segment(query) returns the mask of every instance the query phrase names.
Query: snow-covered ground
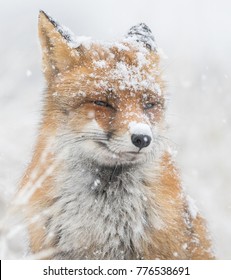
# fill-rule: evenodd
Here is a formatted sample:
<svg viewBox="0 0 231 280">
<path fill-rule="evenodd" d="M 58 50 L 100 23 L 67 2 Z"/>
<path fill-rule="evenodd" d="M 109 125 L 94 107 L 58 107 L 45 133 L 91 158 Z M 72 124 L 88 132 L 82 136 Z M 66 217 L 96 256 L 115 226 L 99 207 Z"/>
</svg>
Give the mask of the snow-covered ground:
<svg viewBox="0 0 231 280">
<path fill-rule="evenodd" d="M 30 158 L 40 117 L 42 94 L 45 86 L 41 71 L 41 56 L 37 33 L 37 18 L 39 9 L 43 9 L 70 28 L 78 35 L 90 36 L 97 39 L 113 39 L 121 37 L 130 27 L 139 22 L 145 22 L 152 30 L 158 44 L 168 58 L 163 61 L 163 71 L 166 76 L 170 98 L 168 114 L 169 130 L 169 137 L 176 145 L 178 152 L 177 158 L 186 190 L 196 202 L 201 211 L 207 220 L 214 241 L 217 257 L 221 259 L 231 259 L 231 247 L 230 243 L 231 235 L 231 143 L 231 76 L 230 72 L 231 58 L 231 19 L 230 15 L 231 5 L 229 0 L 197 0 L 193 1 L 177 0 L 109 0 L 71 0 L 63 1 L 47 0 L 33 1 L 27 0 L 17 1 L 9 0 L 1 4 L 0 15 L 0 34 L 1 38 L 0 51 L 0 257 L 5 258 L 20 258 L 21 248 L 18 239 L 20 228 L 12 227 L 10 232 L 6 221 L 8 208 L 13 197 L 20 177 Z"/>
</svg>

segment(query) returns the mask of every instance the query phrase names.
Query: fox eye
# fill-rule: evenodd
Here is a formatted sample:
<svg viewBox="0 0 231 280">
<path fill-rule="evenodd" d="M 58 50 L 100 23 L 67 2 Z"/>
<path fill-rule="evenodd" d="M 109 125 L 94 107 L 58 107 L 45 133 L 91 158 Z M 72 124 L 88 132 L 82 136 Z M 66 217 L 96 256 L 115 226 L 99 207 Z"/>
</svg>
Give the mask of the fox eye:
<svg viewBox="0 0 231 280">
<path fill-rule="evenodd" d="M 157 106 L 157 103 L 153 103 L 155 102 L 151 103 L 148 103 L 144 104 L 144 109 L 151 109 Z"/>
<path fill-rule="evenodd" d="M 102 101 L 98 100 L 100 101 L 94 101 L 94 104 L 98 106 L 107 107 L 113 108 L 112 105 L 109 104 L 109 103 Z"/>
<path fill-rule="evenodd" d="M 162 107 L 162 103 L 158 101 L 156 102 L 152 102 L 144 104 L 144 109 L 146 110 L 158 107 Z"/>
</svg>

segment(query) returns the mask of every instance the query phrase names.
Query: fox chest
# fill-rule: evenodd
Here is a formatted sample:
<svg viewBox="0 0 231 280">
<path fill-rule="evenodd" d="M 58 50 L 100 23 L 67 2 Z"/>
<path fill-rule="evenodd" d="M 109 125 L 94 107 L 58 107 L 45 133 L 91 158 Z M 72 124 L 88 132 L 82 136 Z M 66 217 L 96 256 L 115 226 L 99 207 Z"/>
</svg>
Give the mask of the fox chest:
<svg viewBox="0 0 231 280">
<path fill-rule="evenodd" d="M 55 237 L 53 245 L 57 253 L 56 258 L 75 259 L 136 259 L 142 258 L 142 243 L 147 241 L 147 229 L 153 227 L 160 223 L 154 210 L 149 204 L 148 194 L 143 186 L 139 181 L 135 182 L 124 176 L 116 178 L 114 181 L 108 181 L 94 176 L 88 177 L 73 180 L 69 177 L 65 182 L 60 194 L 51 208 L 51 216 L 47 227 L 48 235 Z"/>
</svg>

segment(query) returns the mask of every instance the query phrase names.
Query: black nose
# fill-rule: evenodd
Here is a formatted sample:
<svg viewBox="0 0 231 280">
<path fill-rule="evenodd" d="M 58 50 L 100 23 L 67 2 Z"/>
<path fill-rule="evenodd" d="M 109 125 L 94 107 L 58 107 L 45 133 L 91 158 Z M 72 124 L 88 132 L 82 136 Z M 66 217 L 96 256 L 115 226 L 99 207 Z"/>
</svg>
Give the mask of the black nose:
<svg viewBox="0 0 231 280">
<path fill-rule="evenodd" d="M 137 147 L 141 149 L 148 146 L 151 142 L 151 137 L 147 135 L 139 134 L 132 134 L 131 139 L 133 144 Z"/>
</svg>

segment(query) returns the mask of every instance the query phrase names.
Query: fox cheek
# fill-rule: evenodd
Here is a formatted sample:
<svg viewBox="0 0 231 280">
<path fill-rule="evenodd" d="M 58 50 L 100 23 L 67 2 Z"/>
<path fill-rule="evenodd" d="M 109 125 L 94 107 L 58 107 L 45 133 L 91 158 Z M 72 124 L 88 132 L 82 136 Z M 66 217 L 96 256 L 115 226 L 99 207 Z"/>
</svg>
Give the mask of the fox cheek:
<svg viewBox="0 0 231 280">
<path fill-rule="evenodd" d="M 151 123 L 154 125 L 158 125 L 158 123 L 160 123 L 164 118 L 164 110 L 162 109 L 157 109 L 153 110 L 148 110 L 145 115 L 146 115 L 146 116 L 150 122 Z"/>
<path fill-rule="evenodd" d="M 109 131 L 111 128 L 113 121 L 114 117 L 112 113 L 107 110 L 96 110 L 95 113 L 95 119 L 99 126 L 100 127 L 105 131 Z"/>
</svg>

